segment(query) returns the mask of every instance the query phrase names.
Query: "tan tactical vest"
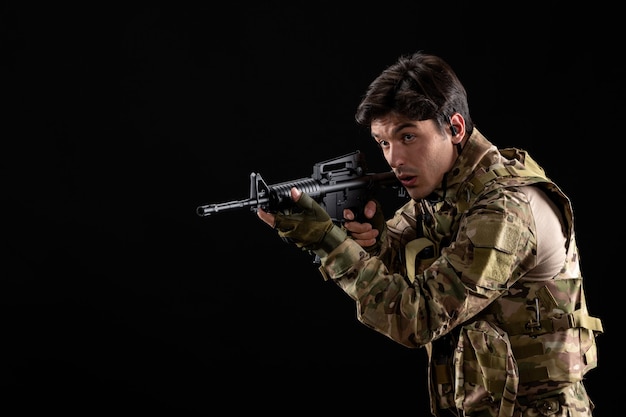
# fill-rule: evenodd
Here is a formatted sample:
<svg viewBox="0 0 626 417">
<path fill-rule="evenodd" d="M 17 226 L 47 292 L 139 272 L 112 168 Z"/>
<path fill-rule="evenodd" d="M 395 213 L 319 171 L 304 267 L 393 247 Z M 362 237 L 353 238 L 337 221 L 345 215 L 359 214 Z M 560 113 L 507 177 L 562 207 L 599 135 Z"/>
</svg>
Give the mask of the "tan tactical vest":
<svg viewBox="0 0 626 417">
<path fill-rule="evenodd" d="M 521 404 L 554 395 L 572 383 L 581 381 L 586 373 L 597 366 L 596 334 L 603 331 L 601 320 L 589 315 L 586 304 L 573 225 L 573 214 L 569 200 L 561 190 L 545 176 L 544 171 L 523 151 L 516 149 L 506 149 L 499 151 L 508 159 L 520 159 L 523 164 L 494 166 L 477 174 L 462 190 L 467 195 L 453 218 L 433 207 L 431 213 L 435 219 L 436 227 L 424 227 L 425 238 L 416 239 L 406 245 L 406 267 L 409 278 L 421 271 L 439 256 L 440 231 L 456 223 L 482 193 L 503 185 L 514 186 L 536 184 L 552 195 L 563 211 L 568 233 L 566 263 L 559 274 L 551 280 L 532 281 L 522 277 L 509 290 L 507 295 L 497 300 L 444 342 L 439 340 L 427 346 L 431 367 L 431 394 L 433 401 L 433 409 L 455 407 L 470 412 L 481 409 L 485 402 L 499 403 L 500 416 L 512 416 L 516 401 Z M 437 351 L 445 343 L 453 345 L 442 349 L 449 351 L 448 357 L 442 360 Z"/>
</svg>

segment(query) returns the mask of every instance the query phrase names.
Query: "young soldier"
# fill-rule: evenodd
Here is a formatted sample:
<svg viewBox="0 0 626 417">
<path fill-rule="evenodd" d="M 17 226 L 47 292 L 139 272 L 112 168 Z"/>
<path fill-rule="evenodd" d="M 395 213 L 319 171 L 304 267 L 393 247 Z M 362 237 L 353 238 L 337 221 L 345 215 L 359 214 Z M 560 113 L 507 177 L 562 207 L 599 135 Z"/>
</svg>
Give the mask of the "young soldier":
<svg viewBox="0 0 626 417">
<path fill-rule="evenodd" d="M 386 221 L 376 200 L 367 203 L 364 212 L 368 222 L 355 222 L 355 213 L 345 209 L 345 226 L 336 226 L 325 211 L 308 195 L 293 187 L 291 195 L 299 210 L 269 213 L 259 209 L 258 216 L 297 246 L 320 256 L 323 276 L 339 285 L 356 303 L 360 322 L 410 348 L 425 347 L 428 353 L 432 415 L 441 416 L 591 416 L 593 408 L 582 381 L 586 373 L 597 366 L 595 335 L 603 330 L 600 321 L 588 314 L 575 238 L 573 212 L 569 199 L 527 152 L 520 149 L 498 149 L 474 125 L 469 112 L 466 91 L 449 65 L 438 57 L 419 52 L 400 59 L 382 72 L 370 85 L 356 112 L 356 122 L 369 128 L 387 162 L 412 199 Z"/>
</svg>

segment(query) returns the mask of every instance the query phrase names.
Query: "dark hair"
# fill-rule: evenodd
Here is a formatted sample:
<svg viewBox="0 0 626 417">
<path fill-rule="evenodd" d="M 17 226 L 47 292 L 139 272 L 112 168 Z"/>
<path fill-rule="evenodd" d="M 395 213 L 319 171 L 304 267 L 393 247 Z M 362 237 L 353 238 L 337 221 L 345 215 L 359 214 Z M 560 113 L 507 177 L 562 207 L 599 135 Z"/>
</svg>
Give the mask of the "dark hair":
<svg viewBox="0 0 626 417">
<path fill-rule="evenodd" d="M 373 120 L 384 116 L 391 112 L 395 112 L 413 120 L 423 120 L 434 119 L 440 127 L 447 126 L 451 115 L 456 112 L 460 113 L 465 119 L 466 129 L 470 135 L 473 130 L 473 123 L 470 116 L 466 90 L 448 63 L 439 57 L 420 52 L 409 55 L 401 56 L 396 62 L 384 70 L 369 86 L 364 97 L 358 107 L 355 116 L 357 123 L 364 126 L 370 126 Z"/>
</svg>

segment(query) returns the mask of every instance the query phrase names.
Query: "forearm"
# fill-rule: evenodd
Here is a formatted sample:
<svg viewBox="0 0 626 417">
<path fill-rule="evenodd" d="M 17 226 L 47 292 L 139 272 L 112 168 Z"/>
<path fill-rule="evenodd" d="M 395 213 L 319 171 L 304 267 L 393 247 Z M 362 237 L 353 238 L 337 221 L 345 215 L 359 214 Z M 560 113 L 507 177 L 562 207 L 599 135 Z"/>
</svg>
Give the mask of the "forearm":
<svg viewBox="0 0 626 417">
<path fill-rule="evenodd" d="M 427 323 L 423 312 L 425 307 L 423 298 L 420 294 L 401 274 L 391 273 L 379 258 L 369 256 L 364 249 L 351 239 L 347 239 L 327 257 L 322 259 L 322 265 L 320 269 L 325 278 L 332 280 L 348 295 L 356 302 L 358 320 L 399 343 L 412 348 L 420 346 L 415 340 L 430 340 Z M 415 337 L 416 332 L 421 333 L 419 337 Z"/>
<path fill-rule="evenodd" d="M 445 257 L 440 258 L 437 263 L 422 274 L 412 284 L 401 273 L 391 272 L 379 258 L 369 256 L 366 251 L 353 241 L 348 239 L 327 257 L 322 259 L 321 269 L 326 278 L 332 280 L 356 302 L 358 320 L 406 347 L 420 347 L 442 336 L 445 332 L 484 307 L 500 294 L 499 290 L 482 288 L 480 292 L 467 286 Z M 469 304 L 477 308 L 468 311 L 465 307 Z"/>
</svg>

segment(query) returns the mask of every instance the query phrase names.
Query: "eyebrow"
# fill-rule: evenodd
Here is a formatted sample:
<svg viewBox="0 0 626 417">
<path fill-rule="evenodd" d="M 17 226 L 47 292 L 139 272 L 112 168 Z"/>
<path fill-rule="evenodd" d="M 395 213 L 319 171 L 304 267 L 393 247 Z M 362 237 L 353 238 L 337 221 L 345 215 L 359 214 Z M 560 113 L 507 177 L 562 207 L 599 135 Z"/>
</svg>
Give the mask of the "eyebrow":
<svg viewBox="0 0 626 417">
<path fill-rule="evenodd" d="M 404 122 L 392 130 L 392 135 L 394 135 L 398 132 L 407 127 L 414 127 L 416 126 L 412 123 L 408 122 Z M 372 136 L 375 140 L 377 138 L 377 134 L 376 136 L 373 132 L 372 135 Z"/>
<path fill-rule="evenodd" d="M 415 124 L 408 122 L 406 122 L 401 124 L 394 129 L 392 133 L 395 134 L 399 131 L 407 127 L 415 127 Z"/>
</svg>

